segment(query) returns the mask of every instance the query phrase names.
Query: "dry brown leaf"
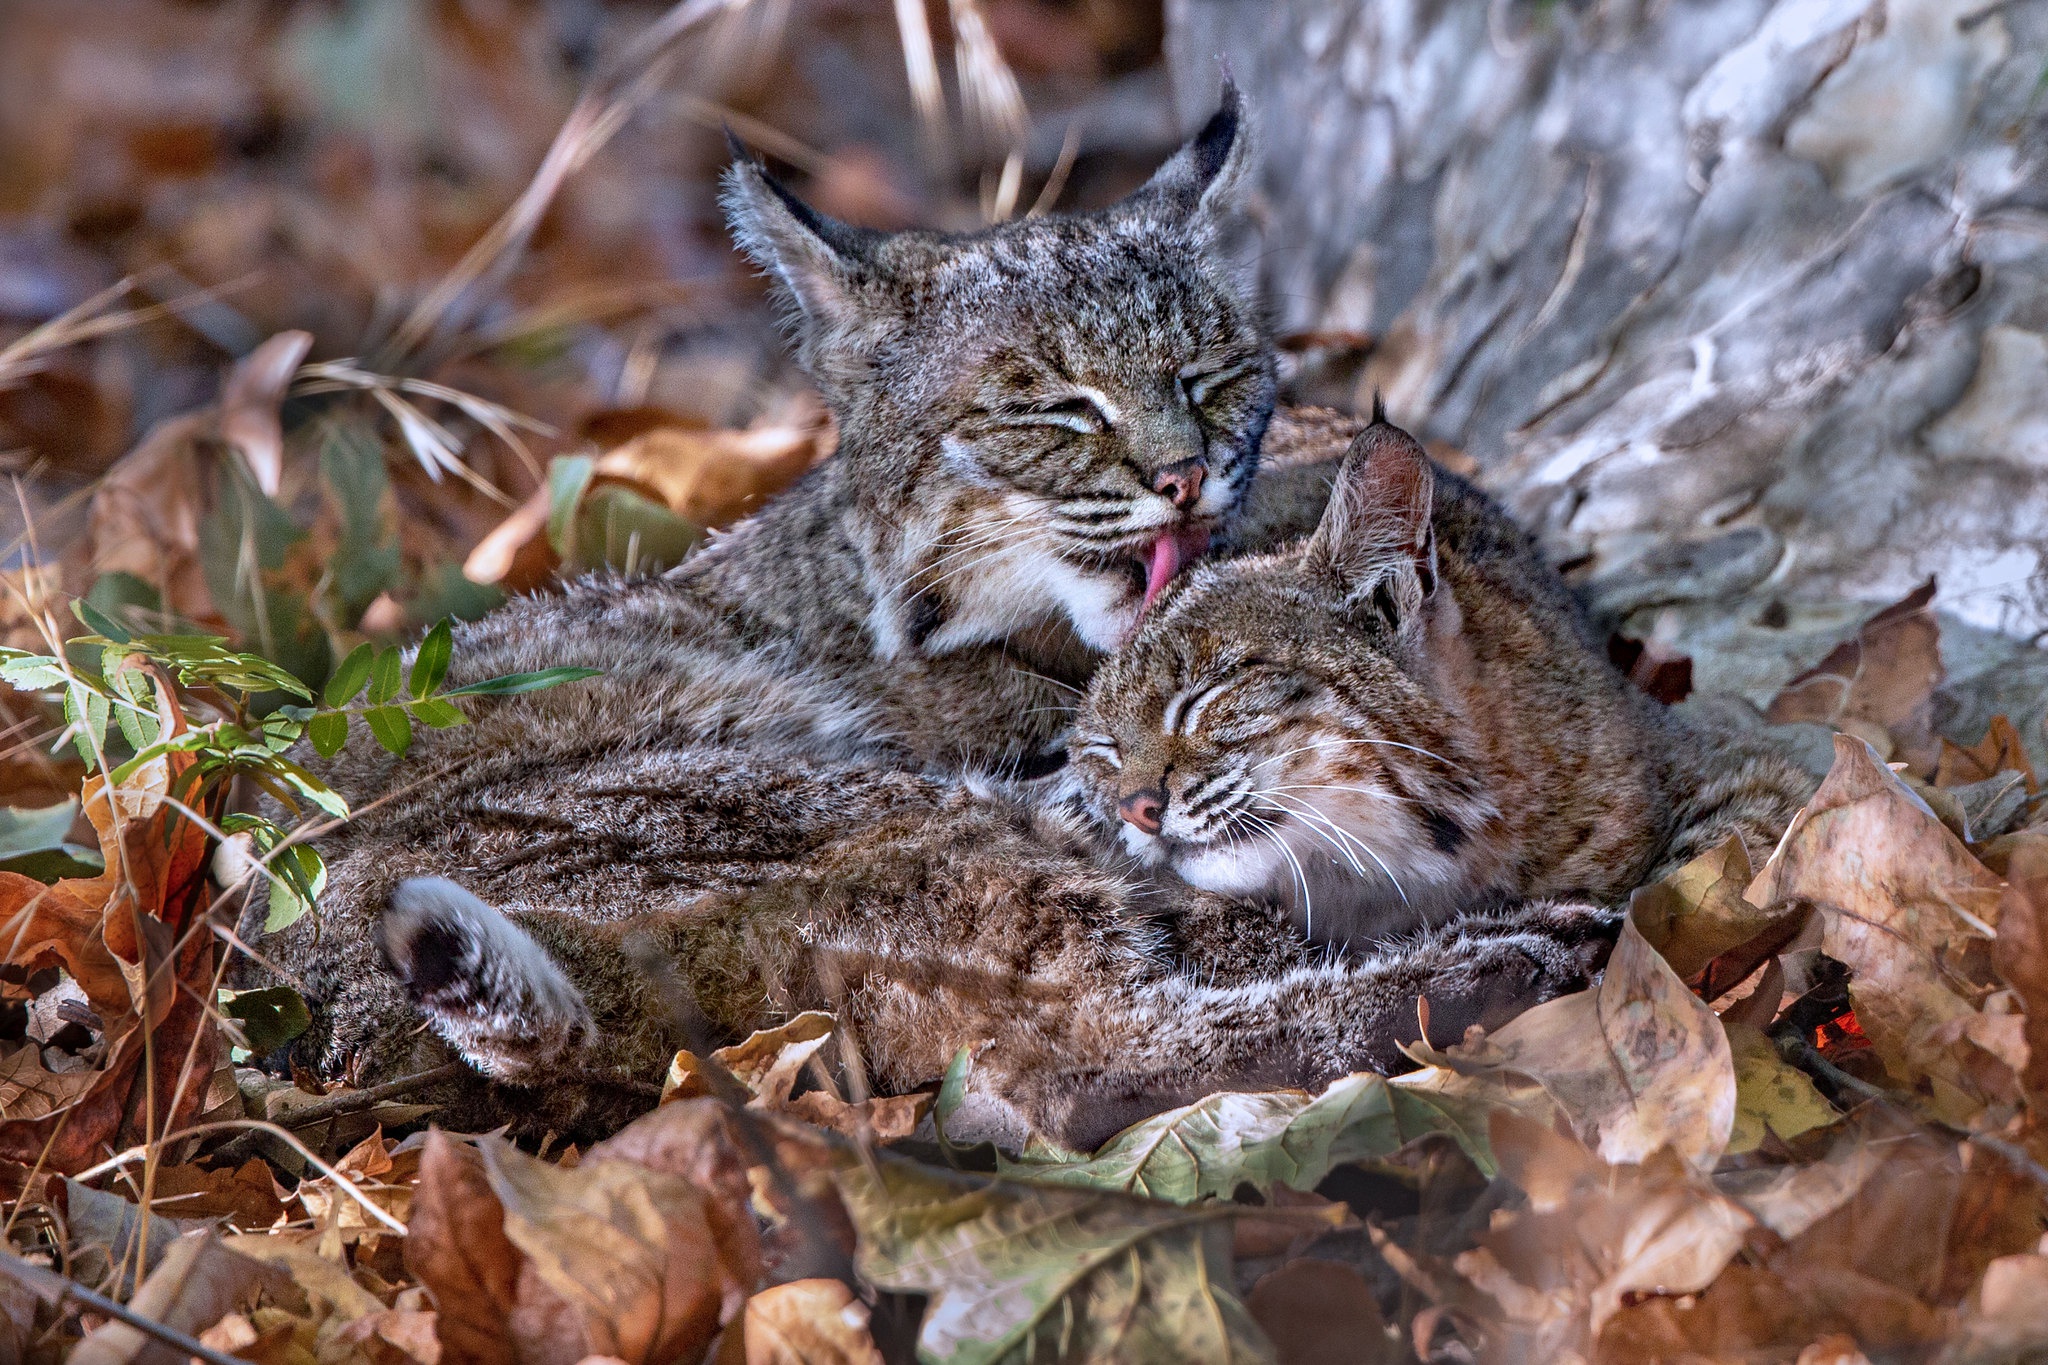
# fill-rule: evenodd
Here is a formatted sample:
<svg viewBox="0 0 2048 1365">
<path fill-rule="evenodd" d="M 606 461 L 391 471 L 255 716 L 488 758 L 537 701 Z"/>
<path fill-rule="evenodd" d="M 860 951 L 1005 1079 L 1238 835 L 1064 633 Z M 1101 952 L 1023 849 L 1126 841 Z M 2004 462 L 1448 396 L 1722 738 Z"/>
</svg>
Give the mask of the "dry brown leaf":
<svg viewBox="0 0 2048 1365">
<path fill-rule="evenodd" d="M 1962 1310 L 1955 1333 L 1938 1359 L 1941 1365 L 2000 1365 L 2004 1362 L 2037 1359 L 2048 1346 L 2048 1253 L 2048 1240 L 2042 1250 L 2001 1257 L 1985 1268 L 1982 1280 Z"/>
<path fill-rule="evenodd" d="M 724 1325 L 738 1315 L 759 1274 L 759 1265 L 735 1263 L 731 1243 L 715 1237 L 705 1194 L 686 1180 L 615 1159 L 588 1157 L 571 1171 L 550 1165 L 493 1139 L 481 1145 L 485 1172 L 504 1211 L 504 1234 L 524 1253 L 511 1328 L 523 1358 L 577 1360 L 591 1353 L 614 1354 L 634 1364 L 699 1357 Z"/>
<path fill-rule="evenodd" d="M 1641 1162 L 1667 1146 L 1701 1167 L 1712 1164 L 1726 1146 L 1735 1116 L 1736 1086 L 1732 1056 L 1719 1018 L 1689 990 L 1631 921 L 1627 922 L 1598 987 L 1537 1005 L 1496 1032 L 1432 1057 L 1443 1074 L 1428 1076 L 1416 1083 L 1530 1111 L 1525 1078 L 1541 1088 L 1603 1159 L 1616 1164 Z"/>
<path fill-rule="evenodd" d="M 1791 680 L 1772 701 L 1766 713 L 1771 723 L 1812 722 L 1852 730 L 1859 724 L 1880 726 L 1897 744 L 1918 775 L 1932 774 L 1940 751 L 1932 733 L 1932 694 L 1946 677 L 1939 650 L 1939 626 L 1929 608 L 1937 587 L 1931 580 L 1867 620 L 1854 638 L 1840 645 L 1815 666 Z"/>
<path fill-rule="evenodd" d="M 1739 982 L 1796 935 L 1806 916 L 1805 907 L 1794 904 L 1761 908 L 1743 897 L 1754 876 L 1748 856 L 1740 838 L 1734 835 L 1659 881 L 1636 891 L 1630 901 L 1630 918 L 1683 981 L 1700 980 L 1702 996 L 1711 1001 Z"/>
<path fill-rule="evenodd" d="M 1712 1283 L 1743 1243 L 1755 1220 L 1737 1204 L 1720 1195 L 1682 1159 L 1667 1148 L 1639 1165 L 1607 1165 L 1572 1139 L 1525 1118 L 1501 1110 L 1492 1117 L 1491 1144 L 1504 1176 L 1530 1194 L 1527 1212 L 1498 1214 L 1473 1249 L 1454 1257 L 1452 1267 L 1493 1309 L 1483 1316 L 1481 1359 L 1492 1362 L 1587 1360 L 1605 1323 L 1635 1295 L 1696 1293 Z M 1468 1313 L 1475 1299 L 1461 1294 Z"/>
<path fill-rule="evenodd" d="M 744 1319 L 745 1365 L 882 1365 L 883 1359 L 869 1331 L 869 1310 L 840 1280 L 813 1278 L 772 1286 L 748 1299 Z"/>
<path fill-rule="evenodd" d="M 924 1094 L 869 1099 L 855 1105 L 823 1090 L 791 1096 L 802 1070 L 830 1042 L 836 1021 L 827 1012 L 807 1011 L 776 1027 L 755 1032 L 742 1043 L 716 1051 L 711 1055 L 753 1094 L 748 1107 L 792 1115 L 849 1137 L 887 1143 L 910 1137 L 930 1106 L 932 1096 Z M 699 1058 L 685 1049 L 673 1057 L 660 1100 L 662 1104 L 713 1094 Z"/>
<path fill-rule="evenodd" d="M 1407 1357 L 1397 1335 L 1390 1335 L 1379 1311 L 1371 1285 L 1350 1265 L 1322 1260 L 1298 1258 L 1261 1277 L 1245 1300 L 1247 1309 L 1272 1342 L 1280 1365 L 1396 1365 Z"/>
<path fill-rule="evenodd" d="M 2006 864 L 2007 888 L 2002 894 L 1992 959 L 1995 970 L 2023 1003 L 2025 1016 L 2024 1035 L 2028 1055 L 2020 1077 L 2030 1105 L 2038 1119 L 2048 1110 L 2048 834 L 2022 834 L 2013 844 Z"/>
<path fill-rule="evenodd" d="M 430 1132 L 421 1151 L 420 1176 L 404 1245 L 404 1267 L 433 1294 L 438 1311 L 437 1332 L 446 1365 L 485 1365 L 508 1358 L 514 1350 L 506 1319 L 514 1299 L 523 1257 L 504 1232 L 502 1209 L 474 1152 L 438 1130 Z"/>
<path fill-rule="evenodd" d="M 1771 1040 L 1756 1027 L 1724 1020 L 1735 1065 L 1737 1100 L 1735 1122 L 1726 1151 L 1731 1155 L 1752 1151 L 1763 1143 L 1767 1133 L 1784 1140 L 1836 1122 L 1840 1116 L 1821 1096 L 1805 1073 L 1783 1061 Z"/>
<path fill-rule="evenodd" d="M 233 365 L 222 384 L 219 429 L 220 438 L 241 456 L 255 482 L 266 496 L 276 497 L 282 484 L 284 437 L 279 410 L 294 375 L 310 350 L 314 339 L 311 333 L 293 330 L 275 334 Z"/>
<path fill-rule="evenodd" d="M 2018 732 L 2006 716 L 2000 713 L 1992 718 L 1984 738 L 1975 745 L 1965 748 L 1943 738 L 1934 780 L 1936 786 L 1946 788 L 1964 786 L 1994 777 L 2007 770 L 2023 774 L 2028 794 L 2039 791 L 2038 781 Z"/>
<path fill-rule="evenodd" d="M 1800 899 L 1814 903 L 1822 917 L 1824 952 L 1851 969 L 1849 992 L 1858 1023 L 1892 1078 L 1921 1094 L 1936 1115 L 1959 1123 L 2015 1107 L 2021 1097 L 2016 1073 L 2027 1065 L 2023 1020 L 1990 971 L 1990 952 L 2003 886 L 1863 742 L 1838 734 L 1835 765 L 1747 894 L 1752 902 L 1769 905 Z"/>
<path fill-rule="evenodd" d="M 139 1122 L 149 1094 L 141 1073 L 146 1055 L 153 1061 L 155 1095 L 179 1097 L 176 1114 L 155 1113 L 156 1124 L 183 1125 L 205 1098 L 213 1065 L 213 1026 L 203 1004 L 210 999 L 215 949 L 211 935 L 182 933 L 208 900 L 206 834 L 165 799 L 171 783 L 194 759 L 176 752 L 141 766 L 121 787 L 110 790 L 99 777 L 84 784 L 83 811 L 96 830 L 107 869 L 98 877 L 65 879 L 49 886 L 17 873 L 0 872 L 0 936 L 7 962 L 28 969 L 61 964 L 80 985 L 112 1045 L 90 1084 L 77 1091 L 15 1057 L 11 1081 L 24 1094 L 57 1105 L 41 1112 L 9 1109 L 0 1124 L 0 1156 L 60 1172 L 80 1170 L 119 1146 L 124 1127 Z M 170 705 L 164 716 L 166 735 L 183 732 L 183 717 Z M 183 1076 L 188 1058 L 198 1074 Z"/>
<path fill-rule="evenodd" d="M 65 553 L 70 577 L 86 584 L 115 571 L 131 574 L 159 589 L 163 610 L 195 620 L 212 620 L 216 615 L 199 556 L 199 536 L 208 463 L 199 446 L 215 432 L 213 413 L 202 411 L 164 419 L 149 431 L 134 449 L 117 461 L 95 485 L 88 512 L 86 532 Z"/>
<path fill-rule="evenodd" d="M 128 1306 L 140 1315 L 192 1335 L 248 1302 L 264 1289 L 291 1294 L 289 1280 L 262 1262 L 231 1250 L 211 1233 L 192 1233 L 174 1243 L 158 1266 L 140 1286 Z M 110 1322 L 89 1334 L 68 1357 L 74 1365 L 185 1365 L 183 1354 L 124 1322 Z"/>
</svg>

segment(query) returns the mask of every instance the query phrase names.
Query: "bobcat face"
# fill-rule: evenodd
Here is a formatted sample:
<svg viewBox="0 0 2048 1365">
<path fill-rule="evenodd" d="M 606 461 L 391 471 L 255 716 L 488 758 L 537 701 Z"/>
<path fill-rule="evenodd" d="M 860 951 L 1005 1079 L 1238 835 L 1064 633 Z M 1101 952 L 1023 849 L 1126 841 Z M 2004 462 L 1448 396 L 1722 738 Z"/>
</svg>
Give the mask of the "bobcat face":
<svg viewBox="0 0 2048 1365">
<path fill-rule="evenodd" d="M 1467 887 L 1473 854 L 1496 810 L 1475 776 L 1470 731 L 1441 695 L 1433 654 L 1456 612 L 1436 585 L 1425 486 L 1418 523 L 1386 500 L 1403 492 L 1353 455 L 1317 534 L 1303 549 L 1201 567 L 1174 589 L 1129 644 L 1097 672 L 1070 748 L 1071 761 L 1102 816 L 1118 819 L 1127 850 L 1201 888 L 1288 904 L 1311 936 L 1351 937 L 1390 930 L 1428 915 Z"/>
<path fill-rule="evenodd" d="M 1063 620 L 1091 647 L 1114 648 L 1178 571 L 1201 554 L 1250 481 L 1275 397 L 1271 350 L 1248 286 L 1227 243 L 1251 156 L 1234 89 L 1229 89 L 1213 120 L 1130 199 L 1092 216 L 1024 220 L 968 235 L 866 232 L 824 219 L 743 160 L 728 175 L 726 198 L 739 242 L 769 272 L 793 315 L 799 359 L 821 386 L 840 423 L 842 474 L 856 501 L 859 542 L 877 606 L 870 627 L 882 652 L 938 653 Z"/>
</svg>

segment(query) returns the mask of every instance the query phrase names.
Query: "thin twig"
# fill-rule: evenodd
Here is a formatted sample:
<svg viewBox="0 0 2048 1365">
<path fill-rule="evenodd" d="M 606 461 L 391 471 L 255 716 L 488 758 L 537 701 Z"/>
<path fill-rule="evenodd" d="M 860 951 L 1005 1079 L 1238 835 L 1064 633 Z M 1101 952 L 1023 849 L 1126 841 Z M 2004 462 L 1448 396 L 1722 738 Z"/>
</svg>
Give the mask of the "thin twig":
<svg viewBox="0 0 2048 1365">
<path fill-rule="evenodd" d="M 461 1075 L 471 1070 L 466 1063 L 457 1060 L 368 1088 L 325 1097 L 282 1116 L 293 1129 L 301 1129 L 350 1115 L 395 1098 Z M 256 1133 L 244 1133 L 210 1155 L 217 1161 L 239 1161 L 255 1153 Z"/>
</svg>

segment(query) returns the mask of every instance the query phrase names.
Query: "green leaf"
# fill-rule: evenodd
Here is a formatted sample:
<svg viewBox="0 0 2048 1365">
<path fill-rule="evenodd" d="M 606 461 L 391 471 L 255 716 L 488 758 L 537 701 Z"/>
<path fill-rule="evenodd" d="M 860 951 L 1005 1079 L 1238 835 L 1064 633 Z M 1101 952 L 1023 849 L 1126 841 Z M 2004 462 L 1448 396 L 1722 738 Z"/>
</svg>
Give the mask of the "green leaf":
<svg viewBox="0 0 2048 1365">
<path fill-rule="evenodd" d="M 316 850 L 306 844 L 292 844 L 279 849 L 270 860 L 269 867 L 275 879 L 270 884 L 268 913 L 265 923 L 265 933 L 277 932 L 313 909 L 327 881 L 325 864 Z"/>
<path fill-rule="evenodd" d="M 365 642 L 358 645 L 347 655 L 329 678 L 322 694 L 322 699 L 328 707 L 337 708 L 345 706 L 359 694 L 369 679 L 376 650 L 372 644 Z"/>
<path fill-rule="evenodd" d="M 406 703 L 418 722 L 433 728 L 450 728 L 468 723 L 468 717 L 458 706 L 442 698 L 437 697 Z"/>
<path fill-rule="evenodd" d="M 338 422 L 332 425 L 321 453 L 321 472 L 342 521 L 336 550 L 329 561 L 333 593 L 340 603 L 342 624 L 353 628 L 374 599 L 397 584 L 401 562 L 400 549 L 383 508 L 388 484 L 381 445 L 361 431 Z"/>
<path fill-rule="evenodd" d="M 414 698 L 426 698 L 431 696 L 445 677 L 452 655 L 452 633 L 449 621 L 442 619 L 428 633 L 417 650 L 408 681 L 408 690 Z"/>
<path fill-rule="evenodd" d="M 115 643 L 124 644 L 131 642 L 132 633 L 84 598 L 74 598 L 70 604 L 72 612 L 89 630 Z"/>
<path fill-rule="evenodd" d="M 303 998 L 290 987 L 277 986 L 242 992 L 222 992 L 222 1010 L 239 1022 L 251 1053 L 260 1057 L 273 1052 L 304 1032 L 311 1024 L 310 1012 Z"/>
<path fill-rule="evenodd" d="M 547 537 L 555 552 L 565 560 L 574 560 L 574 523 L 577 510 L 595 471 L 595 462 L 587 456 L 564 456 L 551 459 L 547 479 L 549 510 Z"/>
<path fill-rule="evenodd" d="M 1154 1361 L 1250 1362 L 1271 1360 L 1271 1349 L 1232 1290 L 1231 1204 L 1185 1207 L 1105 1191 L 1059 1189 L 945 1170 L 880 1153 L 873 1169 L 851 1162 L 838 1173 L 840 1189 L 858 1233 L 856 1266 L 863 1279 L 882 1288 L 930 1295 L 919 1338 L 920 1359 L 952 1365 L 1023 1365 L 1026 1361 L 1095 1362 Z"/>
<path fill-rule="evenodd" d="M 344 798 L 325 783 L 298 765 L 281 757 L 269 756 L 264 766 L 287 782 L 324 812 L 338 819 L 347 819 L 350 810 Z M 409 726 L 406 732 L 406 742 L 410 741 Z"/>
<path fill-rule="evenodd" d="M 702 539 L 702 529 L 675 514 L 664 504 L 617 485 L 602 484 L 586 490 L 572 522 L 573 553 L 564 556 L 573 568 L 608 567 L 635 574 L 659 572 L 680 562 Z"/>
<path fill-rule="evenodd" d="M 323 759 L 331 759 L 345 746 L 348 729 L 348 714 L 339 710 L 316 714 L 308 724 L 308 735 L 315 749 Z"/>
<path fill-rule="evenodd" d="M 364 713 L 364 719 L 374 737 L 381 746 L 395 755 L 403 756 L 412 744 L 412 725 L 406 710 L 396 706 L 381 706 Z"/>
<path fill-rule="evenodd" d="M 161 595 L 156 586 L 134 574 L 116 569 L 101 575 L 93 584 L 86 596 L 87 603 L 119 622 L 137 619 L 130 612 L 139 612 L 144 619 L 161 619 L 164 613 Z"/>
<path fill-rule="evenodd" d="M 70 877 L 93 877 L 105 870 L 102 856 L 95 851 L 67 841 L 66 837 L 77 815 L 77 799 L 70 799 L 45 808 L 0 807 L 0 870 L 19 873 L 47 883 Z"/>
<path fill-rule="evenodd" d="M 114 715 L 123 736 L 131 749 L 139 751 L 157 742 L 163 728 L 155 709 L 155 687 L 149 674 L 136 669 L 118 669 L 109 675 L 106 681 L 124 704 L 115 708 Z"/>
<path fill-rule="evenodd" d="M 1185 1204 L 1204 1197 L 1229 1200 L 1241 1184 L 1269 1193 L 1276 1185 L 1311 1191 L 1337 1165 L 1384 1158 L 1425 1133 L 1442 1132 L 1455 1139 L 1489 1177 L 1495 1171 L 1486 1140 L 1486 1107 L 1479 1102 L 1419 1091 L 1368 1073 L 1341 1077 L 1315 1097 L 1296 1091 L 1217 1094 L 1144 1121 L 1114 1138 L 1090 1159 L 1067 1161 L 1000 1161 L 999 1170 L 1039 1182 L 1126 1191 Z"/>
<path fill-rule="evenodd" d="M 601 675 L 605 670 L 585 667 L 558 667 L 539 671 L 502 675 L 448 690 L 441 695 L 448 698 L 464 696 L 503 696 L 541 690 L 563 684 Z"/>
<path fill-rule="evenodd" d="M 382 706 L 398 696 L 402 686 L 400 650 L 394 646 L 388 646 L 378 652 L 372 665 L 370 683 L 366 699 L 372 706 Z"/>
<path fill-rule="evenodd" d="M 0 681 L 17 690 L 35 692 L 52 690 L 67 685 L 67 675 L 54 659 L 47 656 L 30 655 L 9 660 L 0 666 Z"/>
<path fill-rule="evenodd" d="M 65 701 L 66 720 L 78 728 L 74 736 L 74 744 L 89 770 L 98 770 L 101 757 L 105 751 L 107 730 L 111 717 L 111 701 L 104 693 L 89 690 L 80 683 L 73 683 L 67 690 Z"/>
</svg>

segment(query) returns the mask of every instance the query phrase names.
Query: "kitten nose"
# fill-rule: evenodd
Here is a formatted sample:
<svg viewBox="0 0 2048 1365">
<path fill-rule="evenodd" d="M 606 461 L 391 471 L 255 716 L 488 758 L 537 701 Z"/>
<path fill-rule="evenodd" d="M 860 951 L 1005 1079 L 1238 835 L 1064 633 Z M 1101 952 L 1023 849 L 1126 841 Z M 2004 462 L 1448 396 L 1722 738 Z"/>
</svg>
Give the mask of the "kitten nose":
<svg viewBox="0 0 2048 1365">
<path fill-rule="evenodd" d="M 1147 834 L 1159 834 L 1166 801 L 1165 793 L 1158 789 L 1148 789 L 1126 795 L 1119 801 L 1118 812 L 1121 819 Z"/>
<path fill-rule="evenodd" d="M 1206 471 L 1206 461 L 1199 457 L 1192 457 L 1164 467 L 1153 475 L 1153 491 L 1168 495 L 1176 508 L 1186 508 L 1199 498 Z"/>
</svg>

